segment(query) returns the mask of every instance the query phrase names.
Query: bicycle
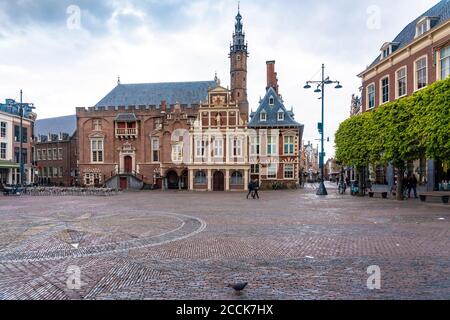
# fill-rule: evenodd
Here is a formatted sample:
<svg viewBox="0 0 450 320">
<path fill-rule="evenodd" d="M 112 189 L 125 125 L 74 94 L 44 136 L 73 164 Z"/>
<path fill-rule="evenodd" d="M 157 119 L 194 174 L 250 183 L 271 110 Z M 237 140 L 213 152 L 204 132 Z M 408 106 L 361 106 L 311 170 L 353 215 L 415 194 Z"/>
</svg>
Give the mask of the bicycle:
<svg viewBox="0 0 450 320">
<path fill-rule="evenodd" d="M 338 194 L 343 195 L 346 193 L 346 188 L 347 188 L 345 183 L 340 182 L 338 188 Z"/>
</svg>

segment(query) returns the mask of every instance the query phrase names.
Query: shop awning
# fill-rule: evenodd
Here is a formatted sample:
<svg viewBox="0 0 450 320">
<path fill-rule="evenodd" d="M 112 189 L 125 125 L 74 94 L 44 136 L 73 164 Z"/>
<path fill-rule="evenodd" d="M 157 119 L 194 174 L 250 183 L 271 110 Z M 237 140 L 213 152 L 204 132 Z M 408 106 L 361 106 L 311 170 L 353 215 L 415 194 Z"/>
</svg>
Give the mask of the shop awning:
<svg viewBox="0 0 450 320">
<path fill-rule="evenodd" d="M 12 161 L 2 160 L 0 160 L 0 169 L 19 169 L 20 167 L 20 165 Z"/>
</svg>

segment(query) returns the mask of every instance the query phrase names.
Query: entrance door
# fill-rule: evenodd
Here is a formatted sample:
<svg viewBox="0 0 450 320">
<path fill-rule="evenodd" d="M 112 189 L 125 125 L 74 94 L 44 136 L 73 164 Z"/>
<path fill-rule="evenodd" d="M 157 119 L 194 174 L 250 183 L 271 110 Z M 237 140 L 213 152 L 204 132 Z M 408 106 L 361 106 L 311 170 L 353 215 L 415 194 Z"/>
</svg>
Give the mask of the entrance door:
<svg viewBox="0 0 450 320">
<path fill-rule="evenodd" d="M 120 180 L 120 189 L 125 190 L 128 188 L 127 177 L 121 177 Z"/>
<path fill-rule="evenodd" d="M 182 190 L 187 190 L 189 187 L 188 175 L 188 171 L 186 170 L 182 173 L 181 180 L 181 184 L 180 186 Z"/>
<path fill-rule="evenodd" d="M 179 188 L 179 178 L 176 172 L 172 171 L 171 171 L 167 173 L 167 179 L 168 189 L 173 190 L 178 190 Z"/>
<path fill-rule="evenodd" d="M 132 157 L 130 156 L 125 156 L 124 161 L 124 165 L 125 173 L 131 173 L 133 170 L 132 161 Z"/>
<path fill-rule="evenodd" d="M 213 182 L 213 191 L 225 191 L 225 181 L 224 174 L 220 171 L 218 171 L 214 173 Z"/>
</svg>

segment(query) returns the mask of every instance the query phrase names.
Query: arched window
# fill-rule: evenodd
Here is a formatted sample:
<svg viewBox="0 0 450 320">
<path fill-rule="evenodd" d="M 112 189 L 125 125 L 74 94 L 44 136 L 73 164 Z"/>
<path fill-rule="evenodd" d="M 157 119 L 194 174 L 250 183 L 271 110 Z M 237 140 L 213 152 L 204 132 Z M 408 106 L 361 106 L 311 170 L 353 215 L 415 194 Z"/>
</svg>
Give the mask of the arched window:
<svg viewBox="0 0 450 320">
<path fill-rule="evenodd" d="M 197 171 L 195 177 L 195 184 L 207 184 L 207 179 L 206 175 L 204 171 Z"/>
<path fill-rule="evenodd" d="M 231 185 L 242 185 L 243 183 L 243 176 L 241 172 L 237 171 L 236 171 L 232 173 L 231 178 Z"/>
<path fill-rule="evenodd" d="M 269 105 L 274 105 L 275 101 L 273 97 L 270 97 L 269 101 Z"/>
</svg>

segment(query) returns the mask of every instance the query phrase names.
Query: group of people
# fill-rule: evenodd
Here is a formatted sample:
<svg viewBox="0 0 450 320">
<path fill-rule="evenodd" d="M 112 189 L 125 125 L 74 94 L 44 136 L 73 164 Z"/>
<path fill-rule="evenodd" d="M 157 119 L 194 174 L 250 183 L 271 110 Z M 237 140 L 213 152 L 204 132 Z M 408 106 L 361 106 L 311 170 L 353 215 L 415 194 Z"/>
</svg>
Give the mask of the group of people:
<svg viewBox="0 0 450 320">
<path fill-rule="evenodd" d="M 247 195 L 247 199 L 249 199 L 250 195 L 253 199 L 260 199 L 258 191 L 259 191 L 260 186 L 258 180 L 251 180 L 248 185 L 248 189 L 249 191 Z"/>
</svg>

